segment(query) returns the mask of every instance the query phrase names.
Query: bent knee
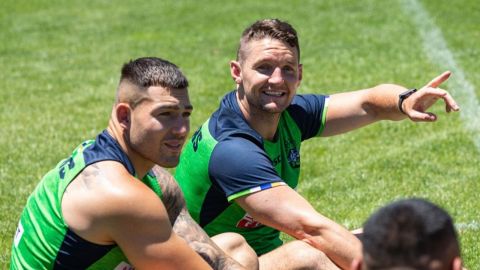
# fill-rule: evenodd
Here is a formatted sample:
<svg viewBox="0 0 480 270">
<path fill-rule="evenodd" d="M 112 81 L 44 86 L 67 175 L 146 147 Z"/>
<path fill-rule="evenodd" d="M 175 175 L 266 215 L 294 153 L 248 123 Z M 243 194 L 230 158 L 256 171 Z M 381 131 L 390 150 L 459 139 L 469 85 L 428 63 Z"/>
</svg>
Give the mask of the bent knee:
<svg viewBox="0 0 480 270">
<path fill-rule="evenodd" d="M 300 269 L 323 269 L 325 266 L 325 269 L 332 269 L 326 266 L 333 265 L 332 261 L 321 251 L 304 242 L 299 240 L 295 240 L 286 244 L 283 246 L 286 250 L 287 258 L 292 264 L 299 266 Z"/>
<path fill-rule="evenodd" d="M 228 232 L 213 236 L 212 239 L 221 249 L 231 257 L 244 266 L 248 269 L 258 269 L 258 259 L 256 254 L 252 247 L 247 243 L 245 238 L 241 234 Z"/>
<path fill-rule="evenodd" d="M 240 248 L 245 246 L 246 245 L 248 246 L 247 242 L 243 236 L 237 233 L 229 232 L 225 233 L 224 233 L 213 236 L 211 239 L 220 246 L 228 250 L 232 250 Z"/>
<path fill-rule="evenodd" d="M 248 244 L 245 238 L 241 235 L 237 233 L 227 232 L 228 233 L 223 233 L 212 237 L 212 240 L 227 253 L 231 254 L 240 253 L 247 254 L 251 256 L 256 256 L 256 254 L 252 247 Z"/>
</svg>

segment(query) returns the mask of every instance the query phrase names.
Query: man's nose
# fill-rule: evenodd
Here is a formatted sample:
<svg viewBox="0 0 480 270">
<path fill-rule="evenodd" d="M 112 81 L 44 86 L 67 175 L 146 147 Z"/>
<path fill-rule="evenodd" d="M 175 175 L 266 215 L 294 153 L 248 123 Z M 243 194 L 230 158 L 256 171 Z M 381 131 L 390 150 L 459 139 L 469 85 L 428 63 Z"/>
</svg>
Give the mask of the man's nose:
<svg viewBox="0 0 480 270">
<path fill-rule="evenodd" d="M 189 130 L 189 119 L 183 116 L 179 116 L 176 120 L 173 128 L 173 132 L 176 134 L 180 135 L 184 135 L 188 134 Z"/>
<path fill-rule="evenodd" d="M 272 84 L 280 84 L 284 82 L 284 80 L 281 68 L 279 67 L 275 67 L 269 79 L 269 82 Z"/>
</svg>

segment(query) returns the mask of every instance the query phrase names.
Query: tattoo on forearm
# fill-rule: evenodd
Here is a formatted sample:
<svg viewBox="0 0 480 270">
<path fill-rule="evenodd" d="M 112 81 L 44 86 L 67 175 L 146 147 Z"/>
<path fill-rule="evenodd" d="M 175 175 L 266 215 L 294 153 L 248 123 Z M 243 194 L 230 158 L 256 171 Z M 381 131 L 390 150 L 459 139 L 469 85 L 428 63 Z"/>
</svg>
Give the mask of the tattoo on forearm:
<svg viewBox="0 0 480 270">
<path fill-rule="evenodd" d="M 182 209 L 176 220 L 176 221 L 173 227 L 174 232 L 181 237 L 200 255 L 215 269 L 234 269 L 241 268 L 240 264 L 239 264 L 223 252 L 210 238 L 206 233 L 190 216 L 186 209 Z"/>
<path fill-rule="evenodd" d="M 154 166 L 153 171 L 162 189 L 162 200 L 166 208 L 175 233 L 184 239 L 188 244 L 192 248 L 208 263 L 215 269 L 234 269 L 243 268 L 235 261 L 222 251 L 210 238 L 206 233 L 192 218 L 188 212 L 184 198 L 181 190 L 171 174 L 166 170 L 157 166 Z"/>
</svg>

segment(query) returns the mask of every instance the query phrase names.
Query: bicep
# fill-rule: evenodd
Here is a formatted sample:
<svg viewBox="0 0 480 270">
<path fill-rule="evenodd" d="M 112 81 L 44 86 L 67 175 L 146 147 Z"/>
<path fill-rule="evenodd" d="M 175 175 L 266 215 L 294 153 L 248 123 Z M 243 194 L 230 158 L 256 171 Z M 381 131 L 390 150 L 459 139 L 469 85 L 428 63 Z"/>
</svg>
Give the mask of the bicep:
<svg viewBox="0 0 480 270">
<path fill-rule="evenodd" d="M 154 268 L 169 269 L 210 269 L 207 263 L 186 244 L 187 243 L 174 233 L 166 210 L 159 198 L 153 192 L 147 191 L 136 196 L 130 196 L 128 205 L 126 205 L 114 215 L 108 219 L 111 237 L 134 266 L 139 269 L 150 269 Z"/>
<path fill-rule="evenodd" d="M 220 266 L 220 262 L 227 263 L 226 255 L 208 236 L 205 232 L 193 219 L 188 212 L 183 194 L 178 184 L 170 173 L 166 170 L 156 165 L 152 170 L 156 177 L 162 189 L 162 201 L 168 213 L 170 221 L 173 227 L 173 232 L 179 237 L 208 263 L 216 268 Z"/>
<path fill-rule="evenodd" d="M 365 102 L 368 97 L 368 90 L 357 90 L 359 91 L 348 92 L 331 95 L 330 98 L 326 118 L 326 122 L 325 127 L 321 135 L 324 136 L 330 136 L 340 134 L 363 126 L 373 122 L 375 119 L 369 111 L 368 106 L 365 106 Z"/>
<path fill-rule="evenodd" d="M 210 239 L 206 233 L 193 219 L 188 212 L 186 208 L 183 208 L 180 212 L 173 226 L 173 230 L 176 234 L 184 239 L 187 243 L 200 242 L 209 242 L 210 244 Z"/>
</svg>

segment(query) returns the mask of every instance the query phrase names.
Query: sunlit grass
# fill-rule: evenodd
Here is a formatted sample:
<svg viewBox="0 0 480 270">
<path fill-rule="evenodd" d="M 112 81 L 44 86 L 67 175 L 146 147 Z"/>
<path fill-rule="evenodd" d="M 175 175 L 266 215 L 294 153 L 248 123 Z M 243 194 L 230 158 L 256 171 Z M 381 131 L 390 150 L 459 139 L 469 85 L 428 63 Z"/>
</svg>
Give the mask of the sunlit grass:
<svg viewBox="0 0 480 270">
<path fill-rule="evenodd" d="M 252 1 L 161 1 L 151 2 L 125 1 L 7 1 L 2 2 L 0 13 L 0 125 L 0 212 L 0 265 L 7 265 L 14 231 L 23 205 L 39 179 L 82 140 L 92 138 L 106 126 L 121 65 L 128 60 L 141 56 L 159 56 L 178 64 L 189 78 L 191 98 L 195 108 L 192 117 L 192 130 L 202 123 L 217 106 L 221 96 L 233 87 L 228 68 L 228 61 L 234 58 L 239 34 L 248 24 L 259 18 L 276 17 L 290 21 L 299 31 L 304 69 L 304 79 L 299 92 L 331 93 L 368 87 L 385 82 L 399 83 L 409 87 L 420 87 L 442 71 L 425 57 L 416 29 L 395 1 Z M 480 200 L 475 196 L 479 188 L 479 151 L 472 142 L 470 134 L 465 130 L 458 114 L 446 115 L 439 104 L 432 109 L 441 117 L 435 124 L 385 122 L 345 135 L 310 140 L 302 146 L 302 170 L 299 190 L 318 211 L 351 229 L 361 226 L 370 213 L 380 206 L 397 198 L 415 196 L 425 197 L 445 207 L 459 224 L 479 223 Z M 445 5 L 429 0 L 422 1 L 443 33 L 449 47 L 472 84 L 479 85 L 480 77 L 478 70 L 480 10 L 476 1 L 463 0 Z M 479 269 L 479 228 L 468 227 L 460 231 L 464 258 L 469 269 Z"/>
</svg>

